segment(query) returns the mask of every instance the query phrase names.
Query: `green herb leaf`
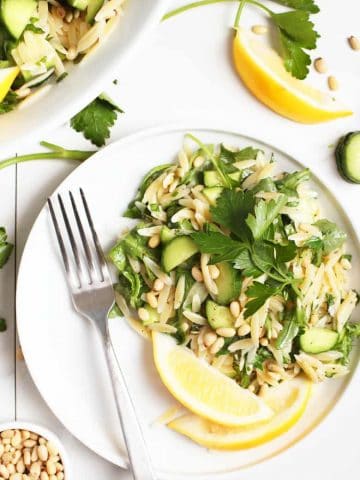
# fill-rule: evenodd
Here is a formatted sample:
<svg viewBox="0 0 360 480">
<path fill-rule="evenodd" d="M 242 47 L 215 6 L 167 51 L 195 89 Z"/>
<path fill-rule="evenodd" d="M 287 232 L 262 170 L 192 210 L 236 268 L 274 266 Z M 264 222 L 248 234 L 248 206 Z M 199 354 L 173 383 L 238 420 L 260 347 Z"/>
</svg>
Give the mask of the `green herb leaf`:
<svg viewBox="0 0 360 480">
<path fill-rule="evenodd" d="M 267 348 L 263 347 L 259 347 L 256 353 L 253 365 L 253 368 L 261 370 L 263 370 L 265 361 L 271 358 L 273 358 L 273 355 Z"/>
<path fill-rule="evenodd" d="M 122 113 L 122 110 L 114 104 L 114 102 L 104 95 L 100 96 L 93 101 L 87 106 L 72 118 L 70 123 L 72 128 L 78 132 L 82 132 L 86 139 L 90 140 L 94 144 L 100 147 L 104 145 L 106 140 L 110 137 L 110 128 L 114 125 L 117 118 L 118 112 Z"/>
<path fill-rule="evenodd" d="M 287 35 L 288 39 L 293 42 L 298 46 L 307 49 L 312 49 L 316 48 L 316 43 L 319 36 L 317 32 L 314 29 L 314 25 L 310 20 L 309 12 L 298 10 L 288 12 L 272 14 L 272 18 L 280 30 Z"/>
<path fill-rule="evenodd" d="M 318 227 L 323 235 L 322 241 L 323 243 L 323 254 L 326 255 L 339 248 L 343 245 L 347 237 L 346 233 L 341 230 L 336 224 L 326 219 L 318 220 L 314 225 Z"/>
<path fill-rule="evenodd" d="M 217 200 L 216 206 L 211 207 L 212 220 L 224 227 L 229 229 L 243 241 L 247 240 L 250 233 L 246 224 L 246 219 L 249 213 L 253 211 L 255 203 L 254 195 L 250 191 L 244 192 L 225 189 Z"/>
<path fill-rule="evenodd" d="M 201 253 L 207 253 L 213 255 L 213 263 L 216 263 L 226 261 L 234 261 L 244 248 L 243 244 L 226 236 L 222 233 L 210 231 L 211 232 L 197 232 L 190 235 L 200 249 Z"/>
<path fill-rule="evenodd" d="M 287 202 L 287 198 L 284 194 L 275 199 L 268 202 L 261 200 L 256 204 L 255 209 L 255 215 L 249 214 L 246 220 L 247 225 L 248 225 L 252 232 L 254 239 L 261 239 L 274 220 L 279 215 L 280 211 Z"/>
<path fill-rule="evenodd" d="M 260 308 L 265 304 L 266 300 L 277 293 L 279 289 L 279 287 L 275 285 L 268 285 L 257 282 L 253 282 L 255 283 L 249 287 L 246 293 L 251 300 L 247 302 L 244 316 L 247 318 L 252 315 Z"/>
<path fill-rule="evenodd" d="M 240 253 L 236 258 L 234 262 L 234 268 L 237 269 L 243 270 L 242 274 L 246 277 L 251 277 L 256 278 L 263 274 L 263 271 L 258 268 L 255 264 L 253 260 L 249 249 L 243 249 Z"/>
<path fill-rule="evenodd" d="M 352 350 L 353 344 L 360 336 L 360 323 L 346 323 L 340 334 L 339 339 L 337 343 L 334 348 L 336 350 L 341 352 L 344 356 L 340 359 L 340 363 L 347 365 L 349 362 L 349 358 L 351 350 Z"/>
<path fill-rule="evenodd" d="M 6 231 L 4 227 L 0 227 L 0 268 L 2 268 L 7 262 L 10 257 L 11 254 L 13 249 L 13 245 L 11 243 L 7 242 L 7 236 Z"/>
<path fill-rule="evenodd" d="M 17 106 L 19 102 L 19 98 L 18 97 L 14 92 L 11 91 L 7 93 L 7 94 L 0 104 L 0 115 L 11 111 Z"/>
<path fill-rule="evenodd" d="M 303 182 L 310 180 L 311 177 L 309 168 L 304 170 L 291 173 L 285 175 L 281 180 L 277 181 L 276 185 L 279 191 L 289 196 L 298 196 L 297 189 L 298 185 L 299 185 Z"/>
<path fill-rule="evenodd" d="M 285 321 L 282 329 L 276 341 L 275 345 L 276 349 L 282 349 L 286 346 L 290 344 L 297 335 L 299 331 L 299 326 L 298 326 L 296 318 L 292 318 L 291 320 L 287 320 Z"/>
<path fill-rule="evenodd" d="M 5 332 L 7 330 L 7 326 L 6 321 L 4 318 L 0 318 L 0 332 Z"/>
<path fill-rule="evenodd" d="M 284 59 L 284 65 L 286 70 L 290 73 L 296 78 L 302 80 L 306 78 L 309 72 L 309 66 L 311 63 L 311 59 L 309 55 L 299 46 L 288 37 L 284 32 L 280 31 L 280 40 L 282 48 L 282 55 Z"/>
<path fill-rule="evenodd" d="M 319 12 L 320 10 L 318 6 L 314 3 L 314 0 L 272 0 L 275 1 L 275 2 L 293 9 L 302 10 L 315 14 Z"/>
</svg>

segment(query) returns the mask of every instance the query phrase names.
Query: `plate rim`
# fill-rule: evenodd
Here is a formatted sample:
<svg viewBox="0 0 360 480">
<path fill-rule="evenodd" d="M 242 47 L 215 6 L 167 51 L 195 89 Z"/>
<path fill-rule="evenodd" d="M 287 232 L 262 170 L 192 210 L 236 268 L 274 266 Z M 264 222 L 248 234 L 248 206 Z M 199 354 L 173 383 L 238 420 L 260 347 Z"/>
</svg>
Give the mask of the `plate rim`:
<svg viewBox="0 0 360 480">
<path fill-rule="evenodd" d="M 183 133 L 195 131 L 203 131 L 215 134 L 223 133 L 251 140 L 262 144 L 268 148 L 275 150 L 286 157 L 290 157 L 292 161 L 302 167 L 307 168 L 287 144 L 285 139 L 280 141 L 280 146 L 273 145 L 265 133 L 263 140 L 255 136 L 251 132 L 238 131 L 232 122 L 205 121 L 200 123 L 191 121 L 187 122 L 178 122 L 142 129 L 129 134 L 120 139 L 113 142 L 99 150 L 88 159 L 73 170 L 54 190 L 51 195 L 58 193 L 74 174 L 85 169 L 92 169 L 92 164 L 99 161 L 109 150 L 126 147 L 137 141 L 154 136 L 164 135 L 174 133 Z M 336 410 L 354 382 L 354 378 L 359 375 L 360 370 L 358 361 L 348 376 L 344 388 L 336 397 L 334 406 L 323 413 L 317 421 L 291 443 L 258 461 L 251 463 L 240 469 L 222 472 L 193 474 L 197 480 L 238 480 L 239 472 L 246 471 L 274 458 L 280 454 L 290 449 L 310 435 L 322 424 L 324 420 Z M 42 398 L 53 414 L 68 431 L 79 441 L 93 452 L 102 458 L 119 467 L 125 469 L 129 467 L 126 457 L 115 456 L 99 450 L 75 434 L 53 409 L 35 380 L 35 374 L 26 362 L 29 373 Z M 347 214 L 340 198 L 315 173 L 311 172 L 313 178 L 322 188 L 326 189 L 328 195 L 335 203 L 353 237 L 356 244 L 356 249 L 360 251 L 360 235 Z M 46 207 L 46 200 L 34 221 L 27 238 L 20 259 L 17 275 L 16 298 L 16 307 L 17 317 L 20 309 L 23 272 L 24 259 L 27 254 L 31 237 Z M 191 474 L 176 474 L 164 471 L 158 471 L 159 480 L 180 480 L 189 479 Z M 17 320 L 17 328 L 20 344 L 22 338 L 19 327 L 19 323 Z M 25 361 L 27 355 L 25 347 L 24 352 Z"/>
</svg>

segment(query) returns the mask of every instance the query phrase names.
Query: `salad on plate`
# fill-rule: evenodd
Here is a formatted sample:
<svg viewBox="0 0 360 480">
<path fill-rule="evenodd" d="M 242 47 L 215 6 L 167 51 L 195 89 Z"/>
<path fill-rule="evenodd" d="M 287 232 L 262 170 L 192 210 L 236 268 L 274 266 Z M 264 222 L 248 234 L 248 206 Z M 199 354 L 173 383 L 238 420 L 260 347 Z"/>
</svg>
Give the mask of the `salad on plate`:
<svg viewBox="0 0 360 480">
<path fill-rule="evenodd" d="M 122 15 L 122 6 L 125 0 L 68 0 L 64 1 L 52 0 L 1 0 L 0 8 L 0 113 L 5 113 L 13 109 L 22 101 L 51 80 L 61 81 L 68 73 L 69 65 L 77 63 L 94 49 L 98 45 L 105 40 L 117 23 Z"/>
<path fill-rule="evenodd" d="M 132 229 L 124 233 L 108 254 L 119 275 L 116 286 L 117 308 L 141 334 L 152 337 L 155 363 L 164 384 L 183 406 L 193 413 L 169 423 L 170 427 L 204 445 L 216 448 L 243 448 L 265 441 L 288 429 L 304 412 L 311 390 L 311 384 L 347 374 L 349 370 L 349 358 L 354 338 L 360 334 L 359 324 L 349 321 L 359 296 L 349 285 L 350 256 L 346 250 L 346 235 L 335 223 L 324 217 L 317 193 L 310 187 L 310 170 L 283 172 L 272 155 L 268 157 L 260 149 L 249 146 L 239 149 L 231 146 L 206 144 L 189 134 L 175 162 L 155 167 L 145 177 L 124 215 L 139 221 Z M 291 411 L 291 417 L 284 417 L 284 410 Z M 189 141 L 197 146 L 190 148 Z"/>
</svg>

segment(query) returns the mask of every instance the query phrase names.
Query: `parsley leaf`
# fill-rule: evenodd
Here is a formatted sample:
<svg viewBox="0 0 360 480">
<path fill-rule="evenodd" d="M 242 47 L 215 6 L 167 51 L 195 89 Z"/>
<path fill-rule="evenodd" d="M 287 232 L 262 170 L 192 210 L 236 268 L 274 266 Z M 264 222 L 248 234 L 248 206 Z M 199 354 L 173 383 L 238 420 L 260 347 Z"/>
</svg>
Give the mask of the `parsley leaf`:
<svg viewBox="0 0 360 480">
<path fill-rule="evenodd" d="M 242 251 L 245 247 L 241 243 L 226 236 L 219 232 L 208 231 L 208 233 L 204 232 L 197 232 L 192 234 L 191 236 L 199 248 L 202 253 L 206 253 L 214 255 L 211 262 L 216 263 L 226 261 L 233 261 Z"/>
<path fill-rule="evenodd" d="M 346 240 L 347 236 L 346 233 L 339 229 L 339 227 L 334 223 L 325 219 L 317 221 L 314 225 L 318 227 L 323 235 L 322 241 L 323 245 L 323 255 L 327 255 L 333 251 L 341 247 Z"/>
<path fill-rule="evenodd" d="M 320 11 L 319 7 L 314 3 L 314 0 L 272 0 L 275 1 L 275 2 L 293 9 L 301 10 L 306 11 L 310 13 L 316 14 Z"/>
<path fill-rule="evenodd" d="M 310 180 L 310 169 L 303 169 L 305 170 L 298 171 L 291 173 L 286 174 L 282 179 L 276 182 L 276 185 L 280 192 L 288 195 L 289 196 L 298 196 L 297 189 L 298 185 L 306 181 Z"/>
<path fill-rule="evenodd" d="M 274 199 L 267 203 L 265 200 L 261 200 L 256 204 L 255 209 L 255 215 L 250 213 L 247 218 L 246 222 L 252 232 L 254 239 L 261 239 L 274 220 L 279 215 L 280 211 L 287 202 L 287 198 L 285 195 L 281 195 L 276 199 Z"/>
<path fill-rule="evenodd" d="M 0 268 L 1 268 L 5 265 L 9 258 L 11 254 L 13 249 L 13 245 L 11 243 L 7 242 L 7 236 L 6 231 L 4 227 L 0 227 Z"/>
<path fill-rule="evenodd" d="M 255 358 L 253 364 L 253 368 L 261 370 L 263 370 L 265 361 L 271 358 L 273 358 L 273 355 L 267 348 L 263 347 L 259 347 L 256 353 Z"/>
<path fill-rule="evenodd" d="M 317 32 L 314 29 L 314 25 L 309 18 L 309 13 L 299 10 L 298 10 L 288 12 L 272 14 L 272 18 L 280 30 L 286 34 L 289 40 L 296 43 L 300 47 L 307 49 L 312 49 L 316 48 L 316 43 L 319 36 Z"/>
<path fill-rule="evenodd" d="M 349 362 L 349 356 L 353 346 L 354 341 L 360 337 L 360 323 L 347 323 L 344 327 L 340 334 L 338 341 L 334 348 L 334 350 L 340 351 L 344 356 L 339 361 L 346 366 Z"/>
<path fill-rule="evenodd" d="M 246 308 L 244 316 L 247 318 L 252 315 L 272 296 L 277 294 L 279 290 L 279 286 L 275 284 L 271 285 L 263 284 L 258 282 L 254 282 L 254 284 L 249 287 L 246 292 L 247 295 L 251 300 L 246 303 Z"/>
<path fill-rule="evenodd" d="M 237 191 L 225 189 L 217 200 L 216 206 L 211 207 L 212 220 L 222 226 L 231 230 L 239 238 L 244 241 L 248 239 L 249 232 L 246 223 L 246 219 L 250 212 L 254 210 L 255 200 L 254 195 L 248 191 Z"/>
<path fill-rule="evenodd" d="M 18 105 L 19 101 L 18 97 L 14 92 L 10 91 L 0 103 L 0 115 L 8 112 L 11 111 Z"/>
<path fill-rule="evenodd" d="M 78 132 L 82 132 L 86 139 L 90 140 L 94 144 L 101 148 L 105 143 L 106 139 L 110 137 L 110 129 L 115 123 L 118 112 L 122 113 L 122 110 L 110 99 L 106 95 L 102 94 L 93 101 L 71 119 L 71 127 Z"/>
</svg>

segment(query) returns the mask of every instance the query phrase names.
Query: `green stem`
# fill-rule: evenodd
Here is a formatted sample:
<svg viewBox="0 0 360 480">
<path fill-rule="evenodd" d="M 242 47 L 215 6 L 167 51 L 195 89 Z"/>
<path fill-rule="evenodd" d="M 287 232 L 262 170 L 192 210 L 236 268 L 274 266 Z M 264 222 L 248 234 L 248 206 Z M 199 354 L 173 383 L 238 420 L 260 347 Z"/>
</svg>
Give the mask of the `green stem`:
<svg viewBox="0 0 360 480">
<path fill-rule="evenodd" d="M 162 21 L 169 19 L 175 16 L 184 12 L 198 7 L 203 6 L 219 3 L 230 2 L 236 1 L 237 2 L 241 1 L 241 3 L 248 3 L 256 6 L 266 11 L 270 15 L 274 14 L 271 10 L 264 5 L 259 2 L 255 0 L 198 0 L 200 1 L 193 2 L 182 6 L 168 12 L 162 17 Z M 241 10 L 240 12 L 237 16 L 241 14 Z"/>
<path fill-rule="evenodd" d="M 9 166 L 20 163 L 36 160 L 63 159 L 78 161 L 84 161 L 96 152 L 92 151 L 68 150 L 56 145 L 46 142 L 39 143 L 50 150 L 49 152 L 42 152 L 12 157 L 2 161 L 0 161 L 0 169 L 3 169 Z"/>
<path fill-rule="evenodd" d="M 239 6 L 237 12 L 234 23 L 234 29 L 236 30 L 238 28 L 242 11 L 243 11 L 246 1 L 247 0 L 240 0 Z"/>
</svg>

